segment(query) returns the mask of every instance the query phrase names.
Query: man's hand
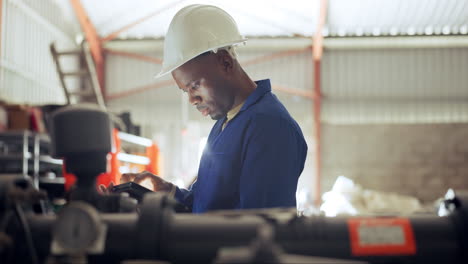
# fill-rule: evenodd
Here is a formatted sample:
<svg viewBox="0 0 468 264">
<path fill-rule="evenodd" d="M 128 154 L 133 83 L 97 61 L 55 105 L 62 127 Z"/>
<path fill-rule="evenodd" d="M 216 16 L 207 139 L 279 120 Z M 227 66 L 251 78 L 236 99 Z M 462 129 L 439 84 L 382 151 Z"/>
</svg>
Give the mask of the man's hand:
<svg viewBox="0 0 468 264">
<path fill-rule="evenodd" d="M 155 191 L 169 192 L 173 191 L 174 185 L 171 183 L 164 180 L 158 176 L 146 171 L 139 173 L 128 173 L 122 174 L 120 181 L 120 185 L 121 184 L 129 182 L 134 182 L 143 186 L 151 190 L 157 192 Z M 102 184 L 98 187 L 102 193 L 106 194 L 110 193 L 115 184 L 112 181 L 107 188 Z"/>
<path fill-rule="evenodd" d="M 115 183 L 111 182 L 110 183 L 107 187 L 104 184 L 100 184 L 98 188 L 98 190 L 99 190 L 101 194 L 105 194 L 106 195 L 111 193 L 114 186 L 114 184 Z"/>
<path fill-rule="evenodd" d="M 173 184 L 164 180 L 158 176 L 146 171 L 139 173 L 127 173 L 122 175 L 120 182 L 121 184 L 124 183 L 132 181 L 145 187 L 153 191 L 171 192 L 174 186 Z"/>
</svg>

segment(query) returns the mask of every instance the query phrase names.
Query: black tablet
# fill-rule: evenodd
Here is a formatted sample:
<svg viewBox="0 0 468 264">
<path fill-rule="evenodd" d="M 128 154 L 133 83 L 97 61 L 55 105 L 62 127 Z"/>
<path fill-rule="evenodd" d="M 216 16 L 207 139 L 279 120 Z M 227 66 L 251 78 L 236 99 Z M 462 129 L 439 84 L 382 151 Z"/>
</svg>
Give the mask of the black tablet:
<svg viewBox="0 0 468 264">
<path fill-rule="evenodd" d="M 111 191 L 115 193 L 120 193 L 124 192 L 129 194 L 129 196 L 134 198 L 138 200 L 140 203 L 143 199 L 144 194 L 145 194 L 152 191 L 134 182 L 128 182 L 126 183 L 114 186 Z"/>
</svg>

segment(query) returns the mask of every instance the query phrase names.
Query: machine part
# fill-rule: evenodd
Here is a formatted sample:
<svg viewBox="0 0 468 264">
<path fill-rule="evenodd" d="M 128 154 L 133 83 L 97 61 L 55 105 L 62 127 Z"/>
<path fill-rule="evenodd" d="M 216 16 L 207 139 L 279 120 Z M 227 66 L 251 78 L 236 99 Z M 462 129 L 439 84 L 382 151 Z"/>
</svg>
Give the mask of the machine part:
<svg viewBox="0 0 468 264">
<path fill-rule="evenodd" d="M 221 248 L 218 252 L 218 254 L 214 262 L 216 264 L 253 264 L 258 263 L 281 264 L 287 264 L 291 263 L 298 264 L 364 264 L 368 262 L 335 259 L 314 257 L 287 254 L 275 243 L 273 235 L 273 229 L 267 225 L 259 227 L 259 232 L 257 237 L 248 247 L 235 247 Z"/>
<path fill-rule="evenodd" d="M 129 213 L 101 214 L 101 221 L 107 225 L 107 232 L 104 251 L 100 254 L 88 254 L 88 263 L 118 263 L 124 260 L 138 259 L 143 260 L 161 260 L 173 263 L 212 263 L 221 249 L 251 246 L 253 241 L 258 240 L 260 227 L 267 225 L 272 226 L 274 242 L 288 255 L 301 259 L 305 256 L 361 261 L 372 263 L 467 263 L 466 230 L 468 197 L 459 196 L 460 206 L 450 216 L 442 217 L 431 215 L 417 215 L 406 218 L 398 217 L 335 218 L 315 217 L 292 217 L 288 220 L 274 209 L 269 216 L 266 209 L 257 214 L 254 210 L 245 212 L 241 211 L 225 215 L 217 213 L 196 215 L 190 214 L 175 214 L 171 209 L 171 198 L 157 193 L 147 194 L 141 207 L 141 214 Z M 354 255 L 352 249 L 350 221 L 376 221 L 382 224 L 384 219 L 407 219 L 413 232 L 416 249 L 414 254 L 390 252 L 386 254 L 378 253 L 370 253 L 366 255 Z M 51 232 L 58 221 L 55 216 L 31 215 L 27 217 L 40 263 L 44 261 L 50 253 Z M 30 263 L 26 246 L 20 236 L 13 236 L 22 228 L 17 225 L 8 230 L 6 234 L 14 239 L 15 263 Z M 280 219 L 275 220 L 275 215 L 280 215 Z"/>
<path fill-rule="evenodd" d="M 21 207 L 17 202 L 15 205 L 15 211 L 17 215 L 24 234 L 27 247 L 30 258 L 31 263 L 34 264 L 39 264 L 38 257 L 36 252 L 36 248 L 33 242 L 32 234 L 30 229 L 29 224 Z"/>
<path fill-rule="evenodd" d="M 219 251 L 214 263 L 219 264 L 233 264 L 237 263 L 240 264 L 261 263 L 282 264 L 281 257 L 284 254 L 279 246 L 275 244 L 273 237 L 273 230 L 271 226 L 265 224 L 265 225 L 259 227 L 257 237 L 252 241 L 248 247 L 228 248 L 221 248 Z"/>
<path fill-rule="evenodd" d="M 216 52 L 218 49 L 235 45 L 246 42 L 246 39 L 241 36 L 236 23 L 232 17 L 226 12 L 218 7 L 207 5 L 189 5 L 178 11 L 172 20 L 164 41 L 164 58 L 161 72 L 155 77 L 158 78 L 174 70 L 185 63 L 203 53 L 210 51 Z"/>
<path fill-rule="evenodd" d="M 251 210 L 227 211 L 202 214 L 178 214 L 174 213 L 175 201 L 162 193 L 150 193 L 145 196 L 139 213 L 101 213 L 106 211 L 119 212 L 120 196 L 102 196 L 96 193 L 95 186 L 96 177 L 105 168 L 103 160 L 110 147 L 110 135 L 108 115 L 85 108 L 67 108 L 54 115 L 53 126 L 55 153 L 64 158 L 67 166 L 77 177 L 77 184 L 71 195 L 72 201 L 60 216 L 33 214 L 32 210 L 22 212 L 23 207 L 30 208 L 31 200 L 27 191 L 31 185 L 24 181 L 0 179 L 0 217 L 9 215 L 13 212 L 15 217 L 3 218 L 5 234 L 13 239 L 13 246 L 1 250 L 0 260 L 9 255 L 14 256 L 13 263 L 45 262 L 60 246 L 63 253 L 81 255 L 74 262 L 85 260 L 89 263 L 119 263 L 124 260 L 160 260 L 175 263 L 212 263 L 220 249 L 251 246 L 246 250 L 237 252 L 247 252 L 241 260 L 249 262 L 269 261 L 279 263 L 284 262 L 283 253 L 292 254 L 298 262 L 308 256 L 379 263 L 468 263 L 468 194 L 455 194 L 444 202 L 448 212 L 446 216 L 426 215 L 348 218 L 344 217 L 326 218 L 322 216 L 298 217 L 293 209 Z M 88 202 L 80 206 L 75 206 L 75 201 Z M 227 263 L 234 259 L 224 258 Z M 107 232 L 103 230 L 102 224 L 106 226 Z M 94 243 L 100 239 L 100 246 Z M 91 120 L 83 125 L 84 120 Z"/>
<path fill-rule="evenodd" d="M 93 105 L 82 104 L 84 105 L 74 105 L 61 108 L 52 114 L 51 135 L 53 150 L 53 155 L 57 158 L 69 158 L 70 156 L 83 155 L 91 153 L 97 153 L 105 156 L 110 152 L 112 147 L 111 136 L 111 123 L 108 114 Z M 97 162 L 92 162 L 93 168 Z M 105 171 L 105 167 L 98 172 Z"/>
<path fill-rule="evenodd" d="M 388 218 L 376 218 L 372 219 L 364 218 L 357 218 L 347 219 L 351 246 L 351 253 L 355 256 L 382 255 L 416 255 L 416 244 L 414 240 L 414 233 L 408 218 Z"/>
<path fill-rule="evenodd" d="M 99 214 L 95 208 L 83 202 L 72 202 L 61 210 L 56 221 L 53 233 L 53 239 L 51 249 L 51 253 L 56 255 L 65 254 L 73 255 L 92 254 L 101 254 L 104 250 L 107 227 L 101 220 Z"/>
<path fill-rule="evenodd" d="M 52 151 L 55 158 L 64 158 L 64 164 L 68 172 L 74 174 L 77 178 L 77 199 L 85 198 L 87 192 L 95 189 L 95 182 L 98 175 L 107 170 L 107 155 L 112 150 L 111 132 L 112 130 L 109 115 L 105 112 L 92 105 L 74 105 L 61 108 L 53 113 L 51 127 Z M 84 192 L 84 196 L 79 195 Z"/>
<path fill-rule="evenodd" d="M 4 212 L 6 216 L 6 213 L 10 210 L 15 210 L 15 206 L 18 204 L 25 204 L 31 207 L 34 207 L 47 198 L 47 194 L 43 191 L 35 189 L 30 180 L 19 175 L 8 175 L 0 177 L 0 217 Z"/>
<path fill-rule="evenodd" d="M 16 234 L 23 240 L 27 254 L 29 263 L 38 264 L 39 262 L 35 246 L 33 240 L 33 235 L 26 215 L 23 209 L 23 206 L 29 210 L 32 210 L 33 206 L 35 205 L 47 196 L 44 192 L 39 191 L 34 188 L 31 181 L 20 176 L 8 176 L 0 178 L 0 237 L 2 238 L 0 242 L 0 252 L 6 256 L 10 255 L 11 250 L 14 246 L 13 239 L 18 238 L 8 235 L 8 229 L 13 221 L 17 230 Z M 2 256 L 0 259 L 4 259 Z"/>
<path fill-rule="evenodd" d="M 132 199 L 117 194 L 113 194 L 105 196 L 100 195 L 96 190 L 96 177 L 107 170 L 107 154 L 111 152 L 112 146 L 111 134 L 112 128 L 108 113 L 92 105 L 71 105 L 60 109 L 53 113 L 51 123 L 51 135 L 53 151 L 53 155 L 58 158 L 63 158 L 67 172 L 72 173 L 78 178 L 69 196 L 71 201 L 84 201 L 92 205 L 99 210 L 103 212 L 127 212 L 136 210 L 136 205 Z"/>
<path fill-rule="evenodd" d="M 0 232 L 0 262 L 3 263 L 8 263 L 13 262 L 13 255 L 8 253 L 12 252 L 12 248 L 14 244 L 13 240 L 10 236 L 5 233 L 1 231 Z"/>
</svg>

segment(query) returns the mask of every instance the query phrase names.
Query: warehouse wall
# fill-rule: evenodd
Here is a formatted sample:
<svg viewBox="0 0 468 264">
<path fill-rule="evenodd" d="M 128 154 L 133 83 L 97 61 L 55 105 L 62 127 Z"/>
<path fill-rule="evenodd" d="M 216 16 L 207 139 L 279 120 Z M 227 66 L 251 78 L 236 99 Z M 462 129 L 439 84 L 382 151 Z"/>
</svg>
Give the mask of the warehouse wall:
<svg viewBox="0 0 468 264">
<path fill-rule="evenodd" d="M 365 188 L 394 192 L 416 196 L 424 201 L 434 201 L 439 197 L 443 196 L 449 187 L 457 189 L 468 189 L 468 124 L 408 124 L 330 125 L 323 125 L 323 178 L 322 187 L 326 190 L 330 189 L 337 176 L 343 175 L 352 179 Z"/>
<path fill-rule="evenodd" d="M 71 21 L 73 14 L 67 11 L 64 4 L 56 0 L 2 0 L 2 6 L 0 79 L 0 98 L 10 102 L 36 104 L 53 103 L 64 103 L 65 99 L 49 50 L 50 43 L 55 42 L 58 49 L 75 49 L 74 35 L 77 30 L 76 24 Z M 78 60 L 73 58 L 65 58 L 61 60 L 65 70 L 74 70 L 78 65 Z M 67 81 L 71 88 L 75 88 L 79 84 L 76 79 Z"/>
<path fill-rule="evenodd" d="M 468 48 L 463 48 L 411 48 L 332 50 L 324 53 L 323 66 L 323 91 L 325 98 L 323 113 L 323 120 L 334 123 L 427 123 L 468 122 L 468 87 Z"/>
</svg>

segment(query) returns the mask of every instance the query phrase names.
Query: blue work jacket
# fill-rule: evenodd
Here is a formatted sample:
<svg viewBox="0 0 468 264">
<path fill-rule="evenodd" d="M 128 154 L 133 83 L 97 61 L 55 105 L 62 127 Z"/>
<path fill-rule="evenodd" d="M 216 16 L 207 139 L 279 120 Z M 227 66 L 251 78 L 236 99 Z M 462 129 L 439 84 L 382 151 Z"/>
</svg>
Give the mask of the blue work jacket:
<svg viewBox="0 0 468 264">
<path fill-rule="evenodd" d="M 283 207 L 296 207 L 295 195 L 299 176 L 303 170 L 307 152 L 307 146 L 300 128 L 283 105 L 271 91 L 270 80 L 256 81 L 257 86 L 253 93 L 248 97 L 237 115 L 221 130 L 226 117 L 221 119 L 216 122 L 209 135 L 200 163 L 197 181 L 188 189 L 176 188 L 175 196 L 178 201 L 191 208 L 194 213 L 200 213 L 211 210 Z"/>
</svg>

